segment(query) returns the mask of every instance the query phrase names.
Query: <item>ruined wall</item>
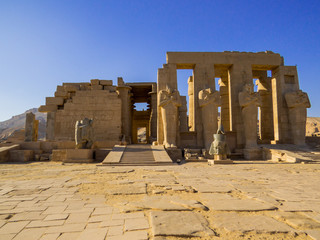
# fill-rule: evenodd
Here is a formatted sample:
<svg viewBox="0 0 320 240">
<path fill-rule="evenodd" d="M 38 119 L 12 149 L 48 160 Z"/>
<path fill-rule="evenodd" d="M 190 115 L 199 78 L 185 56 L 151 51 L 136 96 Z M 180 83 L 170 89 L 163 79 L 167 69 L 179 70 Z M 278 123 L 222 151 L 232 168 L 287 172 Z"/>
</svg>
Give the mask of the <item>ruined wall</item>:
<svg viewBox="0 0 320 240">
<path fill-rule="evenodd" d="M 77 120 L 80 120 L 86 117 L 94 120 L 93 124 L 95 147 L 110 147 L 118 142 L 121 135 L 121 100 L 116 91 L 116 87 L 112 85 L 112 81 L 94 79 L 96 80 L 91 80 L 91 83 L 64 83 L 63 86 L 58 86 L 54 98 L 47 98 L 46 105 L 39 108 L 39 111 L 44 111 L 54 113 L 54 119 L 50 119 L 49 124 L 47 127 L 47 135 L 50 136 L 51 140 L 60 141 L 74 140 L 75 134 L 75 124 Z M 52 116 L 53 114 L 49 114 L 47 115 Z"/>
</svg>

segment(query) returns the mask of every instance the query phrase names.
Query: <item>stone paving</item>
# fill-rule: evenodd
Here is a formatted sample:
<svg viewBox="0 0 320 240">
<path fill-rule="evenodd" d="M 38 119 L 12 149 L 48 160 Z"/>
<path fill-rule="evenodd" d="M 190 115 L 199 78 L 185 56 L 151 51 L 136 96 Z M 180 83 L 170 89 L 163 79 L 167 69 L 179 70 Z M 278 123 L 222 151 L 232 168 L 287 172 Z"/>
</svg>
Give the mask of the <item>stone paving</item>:
<svg viewBox="0 0 320 240">
<path fill-rule="evenodd" d="M 237 162 L 233 165 L 209 166 L 205 163 L 190 163 L 173 166 L 121 167 L 97 166 L 93 164 L 65 164 L 50 162 L 37 162 L 26 164 L 0 164 L 0 239 L 47 240 L 79 239 L 108 240 L 122 239 L 137 240 L 152 239 L 156 240 L 173 239 L 320 239 L 320 164 L 271 164 L 264 162 Z"/>
</svg>

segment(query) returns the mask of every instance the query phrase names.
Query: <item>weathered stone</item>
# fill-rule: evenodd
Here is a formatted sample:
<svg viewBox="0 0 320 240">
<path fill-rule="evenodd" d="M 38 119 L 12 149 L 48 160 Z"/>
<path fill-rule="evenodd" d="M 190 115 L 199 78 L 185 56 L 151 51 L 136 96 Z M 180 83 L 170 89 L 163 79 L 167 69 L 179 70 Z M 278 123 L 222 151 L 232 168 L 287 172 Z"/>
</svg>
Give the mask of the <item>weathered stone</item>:
<svg viewBox="0 0 320 240">
<path fill-rule="evenodd" d="M 174 236 L 193 237 L 207 235 L 214 235 L 214 232 L 208 227 L 208 223 L 206 219 L 198 213 L 188 212 L 177 212 L 173 211 L 161 212 L 153 211 L 150 213 L 151 217 L 152 232 L 154 236 Z"/>
<path fill-rule="evenodd" d="M 213 216 L 213 226 L 217 228 L 223 228 L 229 231 L 236 231 L 245 232 L 254 231 L 260 233 L 288 232 L 292 232 L 296 231 L 285 224 L 277 221 L 269 217 L 264 216 L 260 215 L 241 215 L 237 213 L 218 213 Z"/>
<path fill-rule="evenodd" d="M 216 200 L 205 202 L 206 206 L 210 208 L 208 209 L 219 211 L 257 211 L 272 210 L 276 209 L 276 207 L 270 204 L 248 199 L 229 199 L 231 200 L 226 200 L 222 201 Z"/>
</svg>

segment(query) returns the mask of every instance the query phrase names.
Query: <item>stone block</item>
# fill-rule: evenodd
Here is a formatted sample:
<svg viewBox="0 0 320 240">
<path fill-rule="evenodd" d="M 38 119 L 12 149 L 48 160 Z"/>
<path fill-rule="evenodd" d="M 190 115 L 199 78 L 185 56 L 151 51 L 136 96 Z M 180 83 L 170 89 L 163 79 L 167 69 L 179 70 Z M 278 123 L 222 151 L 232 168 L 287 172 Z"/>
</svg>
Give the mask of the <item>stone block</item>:
<svg viewBox="0 0 320 240">
<path fill-rule="evenodd" d="M 233 161 L 229 159 L 225 159 L 227 160 L 208 160 L 208 164 L 210 165 L 225 164 L 233 164 Z"/>
<path fill-rule="evenodd" d="M 53 112 L 57 111 L 58 107 L 57 109 L 57 105 L 41 105 L 38 109 L 39 112 Z"/>
<path fill-rule="evenodd" d="M 100 85 L 107 86 L 112 86 L 113 85 L 113 81 L 111 80 L 100 80 Z"/>
<path fill-rule="evenodd" d="M 97 85 L 101 84 L 100 83 L 100 80 L 98 79 L 91 79 L 90 81 L 92 86 Z"/>
<path fill-rule="evenodd" d="M 32 161 L 34 158 L 34 151 L 32 150 L 11 150 L 10 153 L 10 161 L 17 162 L 23 162 Z"/>
<path fill-rule="evenodd" d="M 4 147 L 0 147 L 0 162 L 6 162 L 10 160 L 10 151 L 15 150 L 16 150 L 20 149 L 20 145 L 16 144 L 15 145 Z"/>
<path fill-rule="evenodd" d="M 52 156 L 51 161 L 55 161 L 60 162 L 61 160 L 61 162 L 65 159 L 66 159 L 67 154 L 66 153 L 66 149 L 54 149 L 56 150 L 52 150 Z"/>
<path fill-rule="evenodd" d="M 76 91 L 80 90 L 80 86 L 78 85 L 64 85 L 64 90 L 68 92 L 76 92 Z"/>
<path fill-rule="evenodd" d="M 41 142 L 39 141 L 37 142 L 24 142 L 20 144 L 22 150 L 41 150 Z"/>
<path fill-rule="evenodd" d="M 101 85 L 92 85 L 91 88 L 93 90 L 103 90 L 103 86 Z"/>
<path fill-rule="evenodd" d="M 64 101 L 64 98 L 62 97 L 46 97 L 46 105 L 63 105 Z"/>
<path fill-rule="evenodd" d="M 93 162 L 93 150 L 89 149 L 66 149 L 66 158 L 62 160 L 64 161 L 62 162 L 69 163 L 88 163 Z"/>
<path fill-rule="evenodd" d="M 260 148 L 254 148 L 250 149 L 245 149 L 243 150 L 244 158 L 247 160 L 262 160 L 262 149 Z"/>
<path fill-rule="evenodd" d="M 67 98 L 68 96 L 68 92 L 63 90 L 64 91 L 56 91 L 55 93 L 55 97 L 60 97 Z"/>
<path fill-rule="evenodd" d="M 114 86 L 103 86 L 104 91 L 105 90 L 109 90 L 111 92 L 115 92 L 116 91 L 116 87 Z"/>
</svg>

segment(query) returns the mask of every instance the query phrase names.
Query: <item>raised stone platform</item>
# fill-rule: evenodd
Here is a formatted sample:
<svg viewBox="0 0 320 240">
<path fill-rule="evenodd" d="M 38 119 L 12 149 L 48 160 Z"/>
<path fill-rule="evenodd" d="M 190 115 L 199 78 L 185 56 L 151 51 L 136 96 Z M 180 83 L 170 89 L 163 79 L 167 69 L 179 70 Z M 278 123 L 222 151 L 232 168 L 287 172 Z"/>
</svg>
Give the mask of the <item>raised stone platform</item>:
<svg viewBox="0 0 320 240">
<path fill-rule="evenodd" d="M 244 158 L 247 160 L 262 160 L 262 149 L 260 148 L 253 148 L 251 149 L 243 149 Z"/>
<path fill-rule="evenodd" d="M 89 149 L 58 149 L 52 151 L 52 161 L 61 161 L 65 163 L 89 163 L 93 162 L 93 150 Z"/>
</svg>

